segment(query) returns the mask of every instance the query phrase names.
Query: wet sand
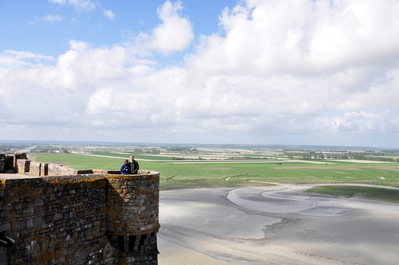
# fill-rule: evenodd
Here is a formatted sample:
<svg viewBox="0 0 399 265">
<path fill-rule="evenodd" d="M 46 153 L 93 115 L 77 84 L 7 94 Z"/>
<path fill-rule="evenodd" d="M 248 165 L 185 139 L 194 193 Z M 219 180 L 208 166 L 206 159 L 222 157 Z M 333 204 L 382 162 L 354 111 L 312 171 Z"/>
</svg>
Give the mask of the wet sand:
<svg viewBox="0 0 399 265">
<path fill-rule="evenodd" d="M 159 265 L 178 264 L 327 264 L 399 264 L 399 254 L 397 244 L 399 240 L 399 204 L 366 201 L 355 199 L 344 199 L 311 195 L 303 192 L 312 185 L 283 185 L 270 187 L 192 189 L 160 191 L 160 219 L 161 227 L 158 238 L 159 250 Z"/>
</svg>

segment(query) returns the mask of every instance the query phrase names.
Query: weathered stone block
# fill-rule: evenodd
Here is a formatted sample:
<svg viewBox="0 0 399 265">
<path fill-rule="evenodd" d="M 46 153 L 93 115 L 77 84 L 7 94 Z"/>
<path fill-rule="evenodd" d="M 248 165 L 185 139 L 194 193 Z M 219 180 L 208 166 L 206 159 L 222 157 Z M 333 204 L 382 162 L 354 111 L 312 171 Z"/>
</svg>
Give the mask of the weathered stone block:
<svg viewBox="0 0 399 265">
<path fill-rule="evenodd" d="M 1 224 L 0 227 L 0 232 L 11 230 L 11 224 L 9 223 L 3 223 L 5 224 Z"/>
</svg>

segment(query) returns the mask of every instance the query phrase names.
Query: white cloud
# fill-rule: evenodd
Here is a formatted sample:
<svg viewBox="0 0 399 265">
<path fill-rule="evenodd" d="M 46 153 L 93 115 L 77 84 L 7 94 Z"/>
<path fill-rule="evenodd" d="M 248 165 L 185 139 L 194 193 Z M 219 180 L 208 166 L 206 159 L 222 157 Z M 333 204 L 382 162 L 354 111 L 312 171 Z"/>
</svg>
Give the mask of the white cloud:
<svg viewBox="0 0 399 265">
<path fill-rule="evenodd" d="M 106 16 L 108 19 L 113 20 L 115 17 L 115 15 L 112 10 L 108 9 L 110 10 L 103 9 L 103 13 L 105 17 Z"/>
<path fill-rule="evenodd" d="M 399 39 L 390 33 L 397 31 L 399 7 L 395 0 L 387 0 L 382 2 L 366 1 L 333 1 L 331 6 L 329 1 L 288 0 L 278 4 L 274 1 L 242 1 L 248 5 L 239 5 L 232 9 L 225 9 L 220 18 L 220 25 L 225 35 L 215 35 L 203 38 L 197 54 L 193 55 L 191 59 L 192 64 L 199 69 L 207 69 L 207 71 L 245 71 L 262 75 L 282 72 L 303 73 L 320 73 L 348 67 L 357 67 L 361 65 L 380 64 L 392 62 L 392 55 L 399 52 Z"/>
<path fill-rule="evenodd" d="M 70 49 L 56 58 L 38 54 L 10 51 L 0 53 L 0 97 L 5 115 L 0 120 L 0 127 L 12 126 L 49 126 L 67 128 L 72 128 L 76 135 L 91 135 L 115 140 L 114 135 L 135 135 L 138 142 L 143 139 L 160 142 L 172 140 L 189 142 L 212 141 L 255 143 L 306 143 L 298 141 L 306 136 L 309 144 L 325 144 L 327 134 L 333 144 L 360 144 L 363 136 L 370 135 L 368 145 L 399 146 L 398 138 L 381 137 L 379 144 L 370 144 L 377 139 L 376 135 L 399 134 L 399 47 L 399 39 L 395 35 L 399 30 L 398 1 L 383 0 L 378 2 L 354 0 L 342 1 L 309 1 L 305 0 L 273 1 L 247 1 L 231 9 L 225 9 L 220 17 L 221 31 L 208 36 L 202 36 L 194 53 L 188 55 L 179 67 L 171 66 L 160 68 L 150 52 L 170 53 L 185 50 L 193 40 L 193 24 L 181 15 L 182 3 L 166 1 L 157 11 L 162 23 L 153 29 L 150 34 L 140 33 L 130 46 L 118 45 L 98 47 L 78 40 L 70 40 Z M 347 135 L 356 135 L 349 142 Z"/>
<path fill-rule="evenodd" d="M 328 117 L 318 118 L 316 120 L 322 130 L 334 133 L 344 132 L 365 133 L 378 133 L 382 134 L 391 133 L 399 133 L 398 118 L 389 113 L 380 114 L 361 111 L 362 112 L 349 112 L 340 117 L 326 118 Z"/>
<path fill-rule="evenodd" d="M 39 53 L 35 53 L 20 51 L 6 50 L 1 53 L 0 54 L 0 68 L 7 69 L 11 69 L 15 68 L 31 66 L 32 67 L 37 64 L 39 64 L 42 62 L 52 61 L 55 59 L 51 56 L 49 56 L 43 55 Z"/>
<path fill-rule="evenodd" d="M 64 5 L 70 5 L 74 7 L 75 9 L 80 10 L 85 10 L 90 11 L 95 9 L 95 7 L 94 3 L 91 2 L 91 0 L 49 0 L 50 3 Z"/>
<path fill-rule="evenodd" d="M 49 0 L 50 3 L 61 4 L 66 4 L 67 0 Z"/>
<path fill-rule="evenodd" d="M 113 106 L 118 106 L 118 104 L 115 104 L 114 99 L 115 92 L 113 88 L 102 88 L 98 90 L 89 98 L 87 105 L 87 113 L 92 114 L 100 114 L 106 111 L 109 111 L 113 109 Z"/>
<path fill-rule="evenodd" d="M 192 24 L 187 18 L 182 17 L 179 13 L 183 8 L 182 2 L 179 1 L 172 3 L 168 0 L 157 10 L 159 17 L 163 22 L 151 31 L 153 32 L 149 35 L 145 33 L 140 33 L 137 37 L 136 45 L 137 45 L 143 50 L 157 51 L 167 55 L 172 52 L 181 51 L 188 47 L 193 39 Z"/>
<path fill-rule="evenodd" d="M 41 21 L 50 23 L 59 22 L 63 21 L 64 19 L 65 18 L 59 15 L 48 15 L 46 16 L 45 16 L 39 19 Z"/>
</svg>

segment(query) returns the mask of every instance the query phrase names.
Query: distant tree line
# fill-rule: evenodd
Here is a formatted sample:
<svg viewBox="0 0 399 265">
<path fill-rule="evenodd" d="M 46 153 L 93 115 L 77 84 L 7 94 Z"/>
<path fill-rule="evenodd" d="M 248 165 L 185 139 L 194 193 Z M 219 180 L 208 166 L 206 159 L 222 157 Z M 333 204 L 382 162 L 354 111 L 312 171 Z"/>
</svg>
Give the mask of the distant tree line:
<svg viewBox="0 0 399 265">
<path fill-rule="evenodd" d="M 148 149 L 137 148 L 131 149 L 117 148 L 119 149 L 92 149 L 94 150 L 88 149 L 83 149 L 84 152 L 90 152 L 94 154 L 107 153 L 113 154 L 114 153 L 136 154 L 160 154 L 161 150 L 159 149 L 154 148 Z"/>
<path fill-rule="evenodd" d="M 166 151 L 173 152 L 189 152 L 189 153 L 193 152 L 197 152 L 197 148 L 187 147 L 168 147 L 167 146 Z"/>
<path fill-rule="evenodd" d="M 395 162 L 399 162 L 399 159 L 396 159 L 388 157 L 384 157 L 384 153 L 380 152 L 362 152 L 364 153 L 352 152 L 350 151 L 346 153 L 330 153 L 314 152 L 314 151 L 303 153 L 305 152 L 295 152 L 289 151 L 291 152 L 283 152 L 290 159 L 294 159 L 295 156 L 300 159 L 309 160 L 313 159 L 317 160 L 330 159 L 344 159 L 365 160 L 376 161 Z"/>
<path fill-rule="evenodd" d="M 388 162 L 399 162 L 399 159 L 394 159 L 389 157 L 379 156 L 367 156 L 363 154 L 356 154 L 352 156 L 352 159 L 361 160 L 381 161 Z"/>
<path fill-rule="evenodd" d="M 152 154 L 160 154 L 161 150 L 159 149 L 154 148 L 150 149 L 147 149 L 135 148 L 134 151 L 135 154 L 145 154 L 143 153 Z"/>
<path fill-rule="evenodd" d="M 50 146 L 38 146 L 33 149 L 31 149 L 31 152 L 34 153 L 70 153 L 68 149 L 64 147 Z"/>
<path fill-rule="evenodd" d="M 230 156 L 232 157 L 228 157 L 227 159 L 232 160 L 249 160 L 264 159 L 272 159 L 268 157 L 264 157 L 248 156 Z"/>
</svg>

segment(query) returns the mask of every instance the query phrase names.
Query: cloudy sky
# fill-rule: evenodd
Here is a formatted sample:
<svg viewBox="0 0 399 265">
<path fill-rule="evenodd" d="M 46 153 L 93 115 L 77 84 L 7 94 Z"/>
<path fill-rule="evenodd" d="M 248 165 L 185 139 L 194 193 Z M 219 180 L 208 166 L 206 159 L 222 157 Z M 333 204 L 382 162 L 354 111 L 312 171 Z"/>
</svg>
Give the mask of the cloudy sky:
<svg viewBox="0 0 399 265">
<path fill-rule="evenodd" d="M 0 0 L 0 140 L 64 140 L 130 142 L 187 143 L 296 144 L 366 146 L 392 148 L 399 148 L 399 0 L 393 0 L 205 0 L 157 1 L 128 0 L 120 1 L 92 0 Z"/>
</svg>

